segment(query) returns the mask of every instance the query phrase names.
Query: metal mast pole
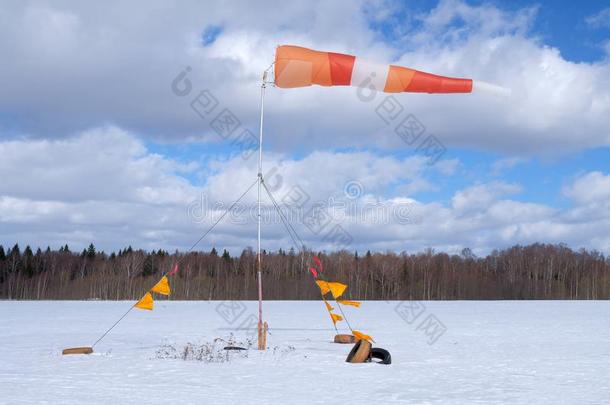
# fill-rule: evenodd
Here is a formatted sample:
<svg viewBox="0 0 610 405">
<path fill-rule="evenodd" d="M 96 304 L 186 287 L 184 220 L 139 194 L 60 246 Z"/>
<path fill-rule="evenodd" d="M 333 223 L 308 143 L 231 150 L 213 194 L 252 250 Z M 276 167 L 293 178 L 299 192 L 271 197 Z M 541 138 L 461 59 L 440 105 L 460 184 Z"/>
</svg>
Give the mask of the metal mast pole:
<svg viewBox="0 0 610 405">
<path fill-rule="evenodd" d="M 258 179 L 258 188 L 257 203 L 258 207 L 257 242 L 257 271 L 258 293 L 259 306 L 258 329 L 258 350 L 265 350 L 266 344 L 266 332 L 263 328 L 262 292 L 262 278 L 261 271 L 262 267 L 261 258 L 261 191 L 263 179 L 262 174 L 262 153 L 263 131 L 264 98 L 265 93 L 267 71 L 264 71 L 261 87 L 260 116 L 259 139 Z"/>
</svg>

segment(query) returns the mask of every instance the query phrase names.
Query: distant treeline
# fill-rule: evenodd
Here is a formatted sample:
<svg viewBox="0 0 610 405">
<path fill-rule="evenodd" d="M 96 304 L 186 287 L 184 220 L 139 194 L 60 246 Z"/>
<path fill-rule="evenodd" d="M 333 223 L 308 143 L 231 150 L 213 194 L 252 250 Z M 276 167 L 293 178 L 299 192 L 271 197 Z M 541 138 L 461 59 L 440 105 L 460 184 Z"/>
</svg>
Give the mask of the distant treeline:
<svg viewBox="0 0 610 405">
<path fill-rule="evenodd" d="M 414 254 L 338 252 L 317 254 L 323 261 L 325 279 L 346 283 L 349 287 L 345 298 L 383 300 L 527 299 L 610 299 L 610 261 L 599 252 L 583 250 L 575 251 L 563 245 L 534 244 L 495 251 L 485 257 L 477 257 L 467 248 L 458 256 L 429 250 Z M 81 253 L 73 253 L 67 245 L 58 250 L 23 248 L 17 245 L 6 250 L 0 245 L 0 299 L 88 299 L 117 300 L 138 298 L 179 260 L 179 272 L 170 279 L 172 291 L 171 299 L 203 300 L 256 299 L 256 255 L 249 247 L 236 257 L 215 251 L 171 254 L 162 250 L 150 252 L 128 248 L 109 254 L 98 252 L 92 244 Z M 313 252 L 280 251 L 271 253 L 267 252 L 262 256 L 264 294 L 266 299 L 319 299 L 319 293 L 308 270 Z"/>
</svg>

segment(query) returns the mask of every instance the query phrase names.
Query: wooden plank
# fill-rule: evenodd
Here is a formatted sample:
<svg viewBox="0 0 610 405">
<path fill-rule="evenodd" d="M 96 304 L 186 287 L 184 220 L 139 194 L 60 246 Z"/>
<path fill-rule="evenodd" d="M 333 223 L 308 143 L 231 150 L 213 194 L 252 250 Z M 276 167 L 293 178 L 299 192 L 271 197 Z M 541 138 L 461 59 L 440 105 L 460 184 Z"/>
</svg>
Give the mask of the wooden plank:
<svg viewBox="0 0 610 405">
<path fill-rule="evenodd" d="M 73 348 L 67 348 L 62 351 L 62 355 L 75 354 L 89 354 L 93 353 L 93 348 L 91 347 L 75 347 Z"/>
<path fill-rule="evenodd" d="M 334 343 L 346 344 L 355 343 L 356 341 L 356 337 L 350 334 L 336 334 L 334 338 Z"/>
</svg>

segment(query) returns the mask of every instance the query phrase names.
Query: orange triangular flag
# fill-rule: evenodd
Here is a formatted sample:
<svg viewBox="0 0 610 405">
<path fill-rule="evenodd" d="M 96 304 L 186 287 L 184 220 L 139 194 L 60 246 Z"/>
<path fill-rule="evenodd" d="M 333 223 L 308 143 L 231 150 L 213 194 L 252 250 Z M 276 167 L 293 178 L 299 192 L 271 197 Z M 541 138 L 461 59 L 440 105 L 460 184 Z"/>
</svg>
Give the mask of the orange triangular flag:
<svg viewBox="0 0 610 405">
<path fill-rule="evenodd" d="M 337 302 L 343 305 L 347 305 L 357 307 L 357 308 L 360 307 L 361 303 L 362 302 L 347 300 L 337 300 Z"/>
<path fill-rule="evenodd" d="M 343 319 L 343 317 L 337 314 L 331 313 L 330 314 L 333 322 L 335 325 L 338 321 L 342 321 Z"/>
<path fill-rule="evenodd" d="M 361 340 L 365 340 L 370 342 L 374 342 L 374 340 L 371 336 L 367 335 L 355 330 L 352 330 L 352 334 L 358 339 Z"/>
<path fill-rule="evenodd" d="M 154 301 L 153 300 L 152 294 L 149 292 L 147 292 L 134 306 L 137 308 L 148 310 L 153 310 Z"/>
<path fill-rule="evenodd" d="M 164 295 L 170 295 L 170 291 L 171 292 L 167 276 L 163 276 L 161 279 L 150 291 L 153 292 Z"/>
<path fill-rule="evenodd" d="M 326 305 L 327 309 L 329 312 L 333 310 L 334 308 L 327 302 L 329 301 L 324 301 L 325 305 Z"/>
</svg>

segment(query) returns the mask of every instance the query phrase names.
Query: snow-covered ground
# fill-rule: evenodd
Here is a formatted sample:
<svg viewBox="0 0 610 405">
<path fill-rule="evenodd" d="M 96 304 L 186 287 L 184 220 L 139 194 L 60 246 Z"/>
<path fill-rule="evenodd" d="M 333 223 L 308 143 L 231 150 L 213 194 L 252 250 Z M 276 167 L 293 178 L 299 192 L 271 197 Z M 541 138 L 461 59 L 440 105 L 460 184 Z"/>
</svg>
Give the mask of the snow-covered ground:
<svg viewBox="0 0 610 405">
<path fill-rule="evenodd" d="M 232 332 L 239 341 L 254 334 L 247 324 L 256 317 L 256 302 L 169 302 L 157 300 L 154 312 L 134 310 L 87 356 L 61 356 L 64 347 L 89 345 L 133 303 L 125 302 L 0 302 L 0 403 L 13 404 L 226 404 L 303 404 L 326 403 L 342 404 L 405 403 L 584 403 L 601 404 L 610 402 L 610 302 L 527 301 L 523 302 L 365 302 L 360 309 L 346 308 L 353 327 L 373 336 L 377 342 L 374 346 L 386 348 L 392 353 L 393 365 L 344 363 L 351 346 L 330 343 L 334 333 L 322 302 L 265 302 L 266 318 L 270 326 L 269 351 L 249 351 L 246 358 L 233 353 L 228 362 L 218 363 L 157 358 L 157 351 L 164 343 L 182 347 L 188 342 L 205 343 L 218 337 L 227 338 Z"/>
</svg>

